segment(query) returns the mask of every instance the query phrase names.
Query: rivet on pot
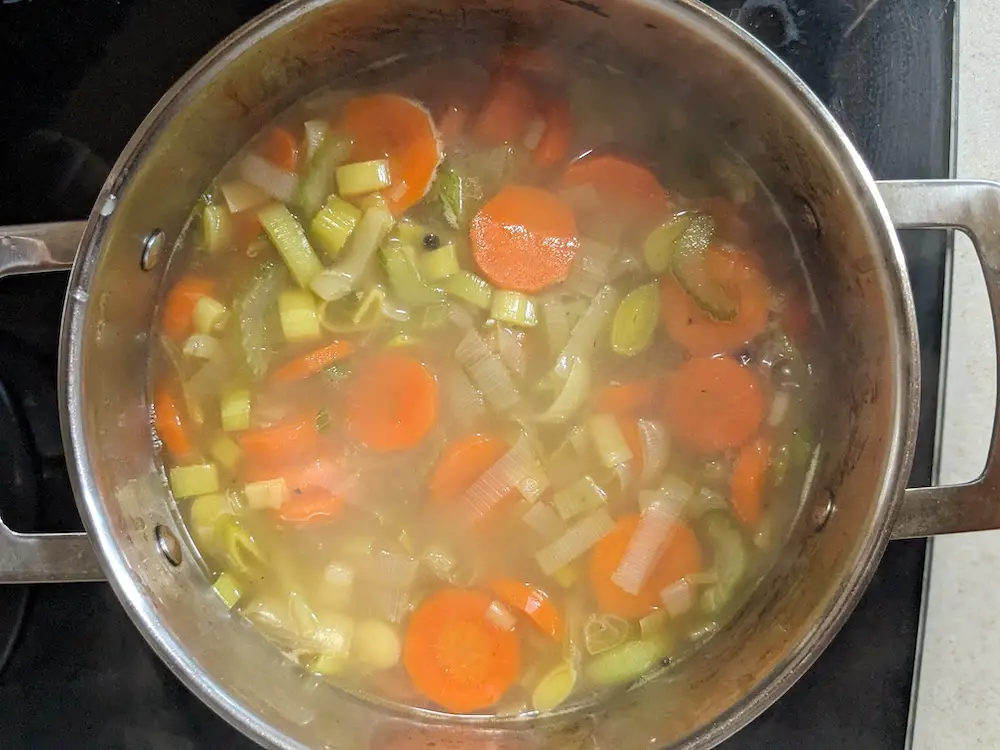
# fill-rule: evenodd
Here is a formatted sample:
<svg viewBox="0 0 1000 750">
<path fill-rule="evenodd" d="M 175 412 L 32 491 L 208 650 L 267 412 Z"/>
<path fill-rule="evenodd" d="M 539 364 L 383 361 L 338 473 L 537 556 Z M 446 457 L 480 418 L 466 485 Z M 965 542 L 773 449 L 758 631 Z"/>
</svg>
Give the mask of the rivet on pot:
<svg viewBox="0 0 1000 750">
<path fill-rule="evenodd" d="M 835 510 L 835 501 L 832 493 L 827 492 L 825 502 L 821 502 L 816 508 L 813 513 L 813 519 L 816 531 L 822 530 L 829 521 Z"/>
<path fill-rule="evenodd" d="M 146 271 L 150 271 L 159 263 L 166 245 L 166 238 L 164 232 L 159 229 L 154 229 L 149 234 L 144 241 L 141 258 L 141 268 Z"/>
<path fill-rule="evenodd" d="M 162 555 L 174 566 L 180 566 L 183 557 L 181 546 L 175 535 L 166 527 L 162 525 L 157 525 L 154 530 L 154 534 L 157 546 Z"/>
</svg>

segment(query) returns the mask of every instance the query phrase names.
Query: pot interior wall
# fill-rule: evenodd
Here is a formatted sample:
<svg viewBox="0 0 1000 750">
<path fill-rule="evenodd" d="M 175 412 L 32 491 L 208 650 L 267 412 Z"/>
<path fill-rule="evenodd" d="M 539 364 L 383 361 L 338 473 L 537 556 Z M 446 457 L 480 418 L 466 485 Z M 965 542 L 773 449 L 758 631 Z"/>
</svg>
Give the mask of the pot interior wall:
<svg viewBox="0 0 1000 750">
<path fill-rule="evenodd" d="M 696 656 L 668 677 L 617 696 L 594 712 L 502 727 L 434 731 L 441 748 L 472 731 L 499 733 L 514 747 L 626 749 L 669 745 L 688 737 L 695 745 L 716 739 L 751 718 L 790 684 L 787 668 L 816 656 L 798 644 L 826 640 L 823 614 L 850 608 L 877 560 L 896 496 L 897 466 L 908 468 L 906 402 L 915 377 L 895 242 L 866 196 L 867 187 L 827 126 L 809 119 L 802 94 L 790 88 L 762 54 L 742 44 L 734 32 L 685 3 L 486 0 L 472 4 L 456 0 L 295 2 L 270 13 L 200 66 L 186 88 L 175 88 L 123 155 L 106 190 L 117 198 L 113 213 L 99 222 L 67 305 L 85 307 L 80 352 L 80 374 L 68 386 L 80 390 L 94 492 L 80 499 L 91 529 L 106 525 L 109 543 L 104 550 L 118 579 L 119 593 L 163 656 L 233 722 L 273 744 L 354 750 L 368 747 L 372 730 L 388 720 L 398 732 L 438 723 L 349 698 L 303 674 L 239 621 L 232 619 L 212 593 L 190 547 L 178 568 L 166 563 L 154 543 L 157 524 L 179 531 L 149 430 L 146 372 L 150 330 L 166 264 L 144 273 L 139 264 L 142 239 L 156 227 L 175 240 L 193 203 L 229 157 L 275 112 L 308 91 L 402 54 L 406 61 L 440 58 L 495 47 L 507 38 L 547 44 L 614 65 L 630 84 L 648 89 L 653 112 L 667 91 L 675 107 L 723 136 L 758 172 L 785 211 L 803 253 L 828 332 L 830 380 L 822 457 L 810 493 L 780 560 L 739 615 Z M 814 513 L 833 499 L 837 510 L 821 531 L 815 530 Z M 757 703 L 745 708 L 746 694 L 757 690 Z"/>
</svg>

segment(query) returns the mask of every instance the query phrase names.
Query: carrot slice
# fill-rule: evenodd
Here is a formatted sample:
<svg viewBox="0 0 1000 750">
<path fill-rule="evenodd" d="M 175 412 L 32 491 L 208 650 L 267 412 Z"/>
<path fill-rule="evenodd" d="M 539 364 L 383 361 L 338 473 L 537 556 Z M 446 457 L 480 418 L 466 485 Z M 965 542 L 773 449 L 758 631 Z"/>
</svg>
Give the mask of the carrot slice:
<svg viewBox="0 0 1000 750">
<path fill-rule="evenodd" d="M 517 636 L 512 632 L 503 631 L 486 616 L 492 599 L 481 593 L 467 590 L 445 589 L 425 600 L 411 617 L 403 649 L 403 664 L 415 687 L 427 698 L 451 712 L 469 712 L 486 708 L 497 702 L 514 682 L 520 671 L 520 649 Z"/>
<path fill-rule="evenodd" d="M 292 524 L 304 524 L 320 520 L 327 520 L 338 515 L 343 508 L 343 501 L 328 491 L 316 486 L 291 492 L 291 497 L 278 508 L 277 515 L 280 520 Z"/>
<path fill-rule="evenodd" d="M 631 415 L 617 413 L 616 418 L 623 436 L 633 455 L 631 470 L 633 478 L 638 478 L 642 473 L 644 466 L 643 442 L 637 418 Z"/>
<path fill-rule="evenodd" d="M 760 435 L 754 440 L 748 443 L 741 448 L 734 463 L 731 488 L 731 500 L 735 514 L 746 526 L 753 527 L 759 522 L 763 504 L 763 495 L 765 478 L 770 461 L 771 447 L 771 438 L 767 435 Z"/>
<path fill-rule="evenodd" d="M 534 96 L 521 77 L 507 73 L 501 73 L 495 76 L 488 96 L 473 126 L 473 134 L 480 140 L 492 145 L 500 145 L 506 143 L 521 142 L 535 114 L 535 105 Z"/>
<path fill-rule="evenodd" d="M 429 188 L 442 156 L 432 117 L 422 105 L 410 99 L 394 94 L 374 94 L 353 99 L 345 105 L 344 128 L 354 140 L 352 158 L 360 161 L 385 158 L 389 160 L 391 185 L 383 192 L 391 211 L 397 216 L 423 199 Z"/>
<path fill-rule="evenodd" d="M 415 447 L 427 436 L 437 419 L 439 394 L 436 378 L 416 359 L 400 354 L 381 354 L 365 362 L 355 375 L 355 386 L 348 407 L 348 419 L 352 429 L 361 442 L 373 450 L 381 452 L 399 451 Z"/>
<path fill-rule="evenodd" d="M 727 321 L 718 321 L 702 310 L 671 274 L 664 275 L 660 286 L 661 318 L 670 337 L 694 355 L 706 355 L 729 352 L 741 347 L 761 333 L 767 325 L 771 296 L 769 283 L 753 257 L 740 251 L 728 251 L 712 245 L 707 253 L 708 273 L 735 299 L 737 308 L 735 317 Z"/>
<path fill-rule="evenodd" d="M 431 498 L 435 503 L 444 504 L 452 502 L 460 497 L 473 483 L 505 454 L 507 446 L 503 440 L 485 434 L 474 434 L 452 442 L 444 451 L 438 460 L 431 477 L 429 488 Z"/>
<path fill-rule="evenodd" d="M 190 333 L 193 327 L 193 321 L 194 309 L 198 301 L 205 296 L 211 296 L 214 290 L 214 283 L 209 279 L 197 276 L 189 276 L 180 279 L 168 293 L 165 300 L 162 316 L 163 329 L 167 336 L 173 339 L 183 339 Z"/>
<path fill-rule="evenodd" d="M 292 360 L 274 371 L 272 375 L 272 380 L 278 383 L 286 383 L 304 379 L 320 372 L 339 360 L 350 355 L 354 349 L 349 341 L 335 341 L 331 343 Z"/>
<path fill-rule="evenodd" d="M 641 618 L 660 605 L 660 591 L 683 577 L 699 572 L 702 568 L 702 552 L 696 535 L 687 524 L 679 520 L 674 525 L 659 559 L 653 568 L 638 595 L 629 594 L 612 581 L 612 577 L 625 554 L 631 539 L 640 521 L 639 515 L 629 515 L 620 519 L 613 530 L 599 541 L 592 551 L 589 572 L 591 586 L 600 610 L 626 618 Z"/>
<path fill-rule="evenodd" d="M 192 443 L 185 426 L 181 408 L 171 388 L 165 384 L 161 384 L 156 389 L 153 400 L 154 425 L 157 434 L 172 456 L 178 458 L 191 454 L 193 449 Z"/>
<path fill-rule="evenodd" d="M 634 415 L 648 409 L 654 401 L 659 383 L 656 379 L 652 378 L 605 386 L 597 395 L 595 405 L 597 411 L 619 414 Z"/>
<path fill-rule="evenodd" d="M 298 160 L 298 144 L 296 139 L 286 128 L 276 127 L 271 129 L 258 146 L 257 151 L 261 156 L 278 167 L 288 171 L 295 171 Z"/>
<path fill-rule="evenodd" d="M 594 189 L 602 203 L 649 217 L 661 217 L 669 208 L 669 196 L 649 169 L 615 155 L 589 155 L 572 163 L 563 174 L 562 185 L 567 188 L 589 186 Z"/>
<path fill-rule="evenodd" d="M 489 584 L 501 603 L 520 612 L 526 616 L 544 633 L 557 641 L 561 641 L 564 633 L 563 619 L 555 605 L 550 601 L 546 593 L 528 583 L 508 578 L 496 578 Z"/>
<path fill-rule="evenodd" d="M 289 422 L 270 427 L 253 429 L 245 431 L 238 436 L 237 440 L 244 453 L 250 458 L 277 461 L 288 461 L 302 456 L 316 447 L 319 437 L 313 417 Z"/>
<path fill-rule="evenodd" d="M 478 212 L 471 223 L 470 234 L 474 257 L 481 271 L 497 286 L 524 292 L 536 292 L 566 279 L 576 255 L 579 243 L 575 218 L 570 207 L 551 192 L 535 187 L 511 185 L 504 188 Z"/>
<path fill-rule="evenodd" d="M 550 105 L 545 111 L 544 116 L 545 127 L 538 144 L 532 154 L 532 158 L 535 164 L 542 166 L 553 166 L 566 160 L 573 135 L 573 125 L 572 112 L 568 103 L 564 100 L 559 100 Z"/>
<path fill-rule="evenodd" d="M 684 363 L 669 380 L 664 399 L 664 410 L 672 436 L 696 450 L 709 453 L 740 446 L 752 437 L 764 417 L 764 391 L 754 374 L 730 358 L 694 358 Z"/>
</svg>

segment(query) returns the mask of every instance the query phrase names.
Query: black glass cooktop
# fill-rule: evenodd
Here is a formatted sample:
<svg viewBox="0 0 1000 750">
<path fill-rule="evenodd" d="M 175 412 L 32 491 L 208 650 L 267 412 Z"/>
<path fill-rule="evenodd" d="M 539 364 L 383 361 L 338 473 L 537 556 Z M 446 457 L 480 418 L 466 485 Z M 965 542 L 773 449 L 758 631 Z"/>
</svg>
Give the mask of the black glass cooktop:
<svg viewBox="0 0 1000 750">
<path fill-rule="evenodd" d="M 0 0 L 0 224 L 85 218 L 110 165 L 146 112 L 184 71 L 225 35 L 272 4 L 263 0 Z M 181 686 L 145 645 L 106 584 L 0 587 L 0 746 L 8 750 L 84 747 L 105 750 L 175 750 L 253 747 Z M 710 4 L 748 28 L 793 67 L 831 108 L 880 178 L 949 176 L 953 4 L 951 0 L 715 0 Z M 819 663 L 770 711 L 724 746 L 729 750 L 874 749 L 905 747 L 918 638 L 925 542 L 893 542 L 859 608 Z M 65 275 L 10 279 L 0 285 L 0 514 L 21 529 L 64 530 L 80 528 L 61 455 L 55 397 L 55 350 Z M 927 233 L 905 237 L 905 248 L 918 306 L 924 387 L 920 436 L 911 484 L 926 484 L 930 478 L 940 354 L 945 245 L 942 237 Z"/>
</svg>

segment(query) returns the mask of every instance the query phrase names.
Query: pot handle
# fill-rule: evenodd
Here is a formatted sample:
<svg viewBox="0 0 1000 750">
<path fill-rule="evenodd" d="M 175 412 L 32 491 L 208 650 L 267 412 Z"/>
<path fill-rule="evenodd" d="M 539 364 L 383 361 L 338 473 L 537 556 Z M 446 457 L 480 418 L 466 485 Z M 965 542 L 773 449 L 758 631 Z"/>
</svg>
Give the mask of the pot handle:
<svg viewBox="0 0 1000 750">
<path fill-rule="evenodd" d="M 892 220 L 897 229 L 926 228 L 948 228 L 961 230 L 970 237 L 979 257 L 987 284 L 993 320 L 996 350 L 1000 359 L 1000 183 L 988 181 L 952 180 L 879 181 L 878 186 Z M 958 485 L 907 489 L 892 531 L 893 538 L 908 538 L 1000 528 L 1000 402 L 998 402 L 988 458 L 982 474 L 973 482 Z"/>
<path fill-rule="evenodd" d="M 86 533 L 20 533 L 8 528 L 0 518 L 0 584 L 102 581 L 105 575 Z M 70 269 L 87 222 L 78 221 L 55 223 L 0 227 L 0 279 L 7 276 Z"/>
</svg>

